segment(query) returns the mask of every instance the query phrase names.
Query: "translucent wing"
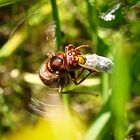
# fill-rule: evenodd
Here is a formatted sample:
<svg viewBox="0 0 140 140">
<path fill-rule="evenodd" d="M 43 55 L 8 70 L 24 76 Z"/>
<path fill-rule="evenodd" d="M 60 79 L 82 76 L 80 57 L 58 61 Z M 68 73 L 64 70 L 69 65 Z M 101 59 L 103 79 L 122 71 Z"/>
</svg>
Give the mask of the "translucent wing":
<svg viewBox="0 0 140 140">
<path fill-rule="evenodd" d="M 39 91 L 42 92 L 37 94 L 32 95 L 32 96 L 28 105 L 28 109 L 27 107 L 28 112 L 35 114 L 42 117 L 49 118 L 55 118 L 59 115 L 57 114 L 61 114 L 60 112 L 64 109 L 62 109 L 63 107 L 61 97 L 59 93 L 58 92 L 59 89 L 58 88 L 52 89 L 45 87 L 44 91 Z M 56 25 L 54 23 L 50 23 L 52 24 L 49 24 L 43 28 L 43 31 L 42 31 L 45 38 L 43 43 L 44 43 L 42 47 L 43 51 L 44 52 L 49 55 L 49 54 L 51 55 L 54 51 L 55 53 L 56 38 L 55 33 Z"/>
<path fill-rule="evenodd" d="M 28 112 L 29 112 L 43 118 L 50 119 L 57 119 L 57 117 L 61 115 L 64 109 L 62 102 L 62 100 L 60 94 L 57 93 L 59 92 L 55 89 L 56 90 L 47 90 L 46 94 L 42 95 L 40 96 L 42 97 L 32 96 L 29 104 L 28 105 L 28 110 L 27 108 Z"/>
<path fill-rule="evenodd" d="M 37 88 L 35 87 L 32 88 L 32 89 L 34 93 L 33 93 L 31 97 L 29 97 L 27 105 L 25 105 L 25 108 L 29 113 L 38 115 L 39 116 L 47 118 L 56 118 L 57 115 L 61 113 L 58 112 L 61 112 L 62 108 L 62 103 L 60 94 L 58 94 L 58 90 L 57 88 L 53 90 L 46 87 L 44 90 L 38 90 L 39 92 L 37 93 L 33 90 Z M 29 40 L 34 40 L 36 44 L 32 44 L 32 46 L 37 45 L 38 47 L 36 48 L 41 48 L 40 52 L 36 53 L 39 54 L 38 58 L 43 56 L 46 57 L 46 55 L 50 50 L 50 52 L 54 52 L 56 47 L 55 48 L 56 42 L 56 38 L 55 34 L 56 26 L 53 21 L 47 25 L 42 25 L 38 27 L 30 32 L 31 36 L 28 36 Z M 9 38 L 10 39 L 18 28 L 27 21 L 29 22 L 27 23 L 32 23 L 32 19 L 31 17 L 39 13 L 37 12 L 34 13 L 21 19 L 13 30 Z M 33 78 L 34 76 L 35 75 L 30 76 Z M 39 50 L 35 50 L 35 52 L 37 51 Z M 28 79 L 30 79 L 29 76 Z M 35 33 L 34 31 L 35 29 Z M 44 60 L 45 62 L 45 59 Z"/>
<path fill-rule="evenodd" d="M 56 25 L 54 23 L 50 23 L 52 24 L 48 24 L 45 28 L 44 31 L 47 44 L 49 48 L 54 48 L 56 45 L 56 34 L 55 33 L 56 29 Z"/>
</svg>

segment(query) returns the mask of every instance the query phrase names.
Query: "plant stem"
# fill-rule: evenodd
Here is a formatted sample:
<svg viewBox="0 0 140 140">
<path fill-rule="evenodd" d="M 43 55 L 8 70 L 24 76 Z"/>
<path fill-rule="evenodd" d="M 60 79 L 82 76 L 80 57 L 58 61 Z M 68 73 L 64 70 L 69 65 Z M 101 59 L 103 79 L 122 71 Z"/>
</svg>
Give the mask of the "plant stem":
<svg viewBox="0 0 140 140">
<path fill-rule="evenodd" d="M 56 2 L 56 0 L 51 0 L 52 11 L 54 22 L 55 20 L 56 28 L 56 37 L 57 45 L 57 49 L 60 50 L 61 48 L 60 47 L 62 44 L 62 40 L 61 31 L 59 17 L 58 10 Z"/>
</svg>

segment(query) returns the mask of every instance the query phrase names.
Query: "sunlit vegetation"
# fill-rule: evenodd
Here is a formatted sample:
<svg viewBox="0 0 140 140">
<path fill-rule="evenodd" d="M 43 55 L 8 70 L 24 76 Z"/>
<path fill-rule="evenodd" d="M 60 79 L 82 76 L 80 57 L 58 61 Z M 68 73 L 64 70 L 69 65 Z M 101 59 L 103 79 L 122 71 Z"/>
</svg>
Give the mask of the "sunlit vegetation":
<svg viewBox="0 0 140 140">
<path fill-rule="evenodd" d="M 0 3 L 0 136 L 2 140 L 78 140 L 136 140 L 140 139 L 140 51 L 140 1 L 136 0 L 121 1 L 85 0 L 81 1 L 77 0 L 42 0 L 38 1 L 34 0 L 1 0 Z M 89 45 L 90 49 L 83 49 L 83 53 L 95 53 L 110 58 L 114 63 L 114 68 L 112 74 L 104 73 L 100 73 L 92 75 L 79 85 L 70 84 L 64 88 L 66 94 L 52 93 L 57 91 L 46 87 L 40 80 L 38 74 L 40 66 L 47 58 L 48 51 L 64 51 L 65 45 L 72 44 L 76 46 L 84 44 Z M 45 34 L 46 29 L 50 26 L 56 25 L 56 40 L 47 41 Z"/>
</svg>

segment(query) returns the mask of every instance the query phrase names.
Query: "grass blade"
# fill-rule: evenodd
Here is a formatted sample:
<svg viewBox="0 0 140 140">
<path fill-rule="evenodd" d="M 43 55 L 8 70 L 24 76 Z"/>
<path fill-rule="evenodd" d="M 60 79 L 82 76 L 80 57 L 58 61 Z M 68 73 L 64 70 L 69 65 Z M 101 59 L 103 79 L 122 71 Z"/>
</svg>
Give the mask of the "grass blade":
<svg viewBox="0 0 140 140">
<path fill-rule="evenodd" d="M 61 48 L 59 47 L 63 44 L 62 43 L 61 31 L 59 18 L 57 5 L 56 2 L 56 0 L 51 0 L 52 11 L 54 22 L 55 20 L 56 28 L 56 36 L 57 46 L 58 48 L 56 49 L 60 50 Z"/>
<path fill-rule="evenodd" d="M 93 124 L 88 131 L 86 135 L 85 140 L 97 140 L 101 135 L 106 126 L 109 122 L 111 115 L 111 113 L 109 112 L 105 112 L 101 113 L 101 114 Z"/>
<path fill-rule="evenodd" d="M 129 76 L 129 72 L 127 64 L 128 58 L 128 54 L 126 55 L 127 50 L 126 48 L 127 46 L 128 48 L 127 43 L 123 37 L 123 36 L 120 35 L 118 34 L 117 33 L 116 38 L 119 43 L 118 42 L 116 47 L 115 65 L 115 69 L 113 77 L 113 91 L 111 99 L 111 107 L 113 123 L 114 129 L 115 139 L 118 140 L 123 140 L 125 139 L 126 123 L 125 125 L 126 119 L 126 103 L 128 99 L 129 95 L 129 83 L 130 81 Z"/>
</svg>

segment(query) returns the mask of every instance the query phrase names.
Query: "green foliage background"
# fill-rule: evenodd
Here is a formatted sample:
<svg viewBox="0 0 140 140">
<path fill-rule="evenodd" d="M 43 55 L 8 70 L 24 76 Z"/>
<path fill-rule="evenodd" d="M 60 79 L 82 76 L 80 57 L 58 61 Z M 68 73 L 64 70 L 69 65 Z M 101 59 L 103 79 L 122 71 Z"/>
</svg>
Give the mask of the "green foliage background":
<svg viewBox="0 0 140 140">
<path fill-rule="evenodd" d="M 102 140 L 107 139 L 109 140 L 140 139 L 140 61 L 140 1 L 136 0 L 120 1 L 113 1 L 109 0 L 105 1 L 89 0 L 57 0 L 57 4 L 55 0 L 39 0 L 41 1 L 32 0 L 28 1 L 24 0 L 1 0 L 0 3 L 0 135 L 1 139 L 6 140 L 31 139 L 36 140 L 38 139 L 43 140 L 47 139 L 56 140 L 62 139 L 77 140 Z M 64 120 L 59 119 L 52 123 L 48 120 L 41 120 L 37 117 L 26 112 L 25 109 L 28 105 L 32 96 L 40 96 L 47 93 L 46 87 L 41 83 L 38 77 L 38 71 L 41 64 L 46 58 L 46 55 L 49 50 L 59 50 L 64 51 L 64 47 L 69 44 L 77 45 L 87 44 L 92 48 L 92 52 L 101 55 L 111 58 L 114 62 L 114 70 L 112 74 L 100 73 L 96 76 L 92 76 L 82 84 L 77 86 L 73 85 L 69 85 L 65 90 L 69 90 L 68 94 L 63 96 L 63 102 L 68 113 L 69 119 Z M 52 47 L 51 42 L 47 42 L 45 39 L 44 31 L 47 26 L 52 23 L 56 23 L 56 46 Z M 110 21 L 106 21 L 105 17 L 110 13 L 116 17 Z M 111 13 L 112 9 L 115 11 Z M 97 94 L 100 96 L 93 96 Z"/>
</svg>

